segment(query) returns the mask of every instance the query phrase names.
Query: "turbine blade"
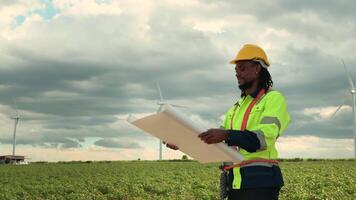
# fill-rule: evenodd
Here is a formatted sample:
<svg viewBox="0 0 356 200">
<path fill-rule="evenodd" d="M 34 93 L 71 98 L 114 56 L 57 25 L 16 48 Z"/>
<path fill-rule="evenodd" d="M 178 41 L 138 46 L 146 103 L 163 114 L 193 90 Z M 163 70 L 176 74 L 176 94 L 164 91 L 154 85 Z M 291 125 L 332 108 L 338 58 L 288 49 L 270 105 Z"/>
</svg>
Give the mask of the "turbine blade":
<svg viewBox="0 0 356 200">
<path fill-rule="evenodd" d="M 341 108 L 343 105 L 344 104 L 340 104 L 334 113 L 331 115 L 330 119 L 334 118 L 337 113 Z"/>
<path fill-rule="evenodd" d="M 337 113 L 341 108 L 344 104 L 347 99 L 348 98 L 343 98 L 343 102 L 342 102 L 331 116 L 330 119 L 334 118 L 335 117 Z"/>
<path fill-rule="evenodd" d="M 159 93 L 160 99 L 160 101 L 163 102 L 163 98 L 160 86 L 158 81 L 157 80 L 156 85 Z"/>
<path fill-rule="evenodd" d="M 346 66 L 344 62 L 344 60 L 342 60 L 342 61 L 345 71 L 347 77 L 351 88 L 350 88 L 353 92 L 355 90 L 353 82 L 348 71 Z"/>
</svg>

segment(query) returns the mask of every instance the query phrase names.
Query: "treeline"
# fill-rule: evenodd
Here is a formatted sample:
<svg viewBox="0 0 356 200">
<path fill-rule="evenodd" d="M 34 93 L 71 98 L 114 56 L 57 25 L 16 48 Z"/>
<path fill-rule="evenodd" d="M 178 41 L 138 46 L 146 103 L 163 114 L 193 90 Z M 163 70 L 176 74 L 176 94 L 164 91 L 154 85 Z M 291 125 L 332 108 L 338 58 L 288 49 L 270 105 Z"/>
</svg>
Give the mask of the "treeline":
<svg viewBox="0 0 356 200">
<path fill-rule="evenodd" d="M 181 160 L 183 159 L 172 159 L 170 160 L 122 160 L 112 161 L 108 160 L 100 161 L 63 161 L 54 162 L 42 161 L 37 161 L 29 163 L 31 164 L 56 164 L 54 163 L 63 164 L 74 164 L 76 163 L 81 164 L 100 163 L 107 163 L 124 162 L 198 162 L 195 160 L 187 159 Z"/>
</svg>

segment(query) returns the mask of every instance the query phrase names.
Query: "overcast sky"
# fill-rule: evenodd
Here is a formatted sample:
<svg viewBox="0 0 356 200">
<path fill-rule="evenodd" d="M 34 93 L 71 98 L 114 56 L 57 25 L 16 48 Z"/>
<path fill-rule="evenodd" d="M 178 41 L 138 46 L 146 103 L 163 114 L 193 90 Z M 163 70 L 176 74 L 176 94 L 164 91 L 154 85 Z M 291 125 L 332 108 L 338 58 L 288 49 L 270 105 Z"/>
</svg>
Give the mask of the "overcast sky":
<svg viewBox="0 0 356 200">
<path fill-rule="evenodd" d="M 16 100 L 21 119 L 17 131 L 17 152 L 34 160 L 107 160 L 158 159 L 158 140 L 146 134 L 121 120 L 131 114 L 137 117 L 145 116 L 156 111 L 159 96 L 155 84 L 156 80 L 160 82 L 163 95 L 167 102 L 189 106 L 185 112 L 195 121 L 206 127 L 218 127 L 226 111 L 240 96 L 233 66 L 228 63 L 245 43 L 258 44 L 266 50 L 271 62 L 270 70 L 274 83 L 274 88 L 282 92 L 286 97 L 292 120 L 289 128 L 278 141 L 280 157 L 312 157 L 347 158 L 353 156 L 352 111 L 349 85 L 340 59 L 345 61 L 351 77 L 356 81 L 356 2 L 352 0 L 330 1 L 314 0 L 289 1 L 279 0 L 262 1 L 162 0 L 147 1 L 84 0 L 0 0 L 0 154 L 12 154 L 13 115 L 15 111 L 14 100 Z M 164 158 L 181 158 L 181 152 L 164 149 Z M 340 104 L 344 104 L 335 117 L 330 117 Z"/>
</svg>

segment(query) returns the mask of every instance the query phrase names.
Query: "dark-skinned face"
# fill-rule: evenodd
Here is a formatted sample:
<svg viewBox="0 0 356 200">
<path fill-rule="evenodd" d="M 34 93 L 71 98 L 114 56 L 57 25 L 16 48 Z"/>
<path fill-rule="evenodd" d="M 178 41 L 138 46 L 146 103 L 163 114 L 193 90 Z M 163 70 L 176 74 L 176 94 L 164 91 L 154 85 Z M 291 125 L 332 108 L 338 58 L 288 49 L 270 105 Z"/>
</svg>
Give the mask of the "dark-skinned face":
<svg viewBox="0 0 356 200">
<path fill-rule="evenodd" d="M 241 90 L 245 90 L 251 87 L 256 80 L 258 79 L 260 68 L 258 64 L 252 61 L 238 61 L 236 64 L 235 68 L 236 76 L 238 81 L 239 87 Z"/>
</svg>

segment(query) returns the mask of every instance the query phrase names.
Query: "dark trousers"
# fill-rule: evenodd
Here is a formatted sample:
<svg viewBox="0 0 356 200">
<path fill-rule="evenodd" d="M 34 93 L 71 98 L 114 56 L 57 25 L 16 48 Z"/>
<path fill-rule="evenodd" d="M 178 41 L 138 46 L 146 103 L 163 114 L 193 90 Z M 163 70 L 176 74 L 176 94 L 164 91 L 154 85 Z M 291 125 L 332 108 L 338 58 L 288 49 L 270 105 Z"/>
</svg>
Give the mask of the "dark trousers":
<svg viewBox="0 0 356 200">
<path fill-rule="evenodd" d="M 239 189 L 237 190 L 233 189 L 228 196 L 228 199 L 231 200 L 278 200 L 280 188 L 256 188 L 254 189 Z"/>
</svg>

